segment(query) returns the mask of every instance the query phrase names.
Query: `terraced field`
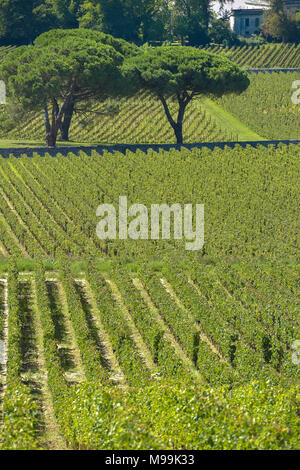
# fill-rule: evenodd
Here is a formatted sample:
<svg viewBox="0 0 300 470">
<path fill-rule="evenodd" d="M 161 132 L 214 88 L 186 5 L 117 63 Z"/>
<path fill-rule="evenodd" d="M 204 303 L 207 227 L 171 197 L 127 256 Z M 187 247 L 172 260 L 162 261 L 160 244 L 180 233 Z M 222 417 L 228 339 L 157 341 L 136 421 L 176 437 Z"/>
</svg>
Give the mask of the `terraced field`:
<svg viewBox="0 0 300 470">
<path fill-rule="evenodd" d="M 6 55 L 10 53 L 11 52 L 17 48 L 14 46 L 0 46 L 0 61 L 3 61 L 5 59 Z"/>
<path fill-rule="evenodd" d="M 0 159 L 0 215 L 1 251 L 3 256 L 16 255 L 31 258 L 35 257 L 52 258 L 62 254 L 76 258 L 94 257 L 128 259 L 144 258 L 161 259 L 166 254 L 187 259 L 206 255 L 210 257 L 260 257 L 271 258 L 278 256 L 293 260 L 299 253 L 297 246 L 299 196 L 297 184 L 299 173 L 299 146 L 290 145 L 277 149 L 260 147 L 255 150 L 251 147 L 244 149 L 238 146 L 233 149 L 193 150 L 149 152 L 105 153 L 101 156 L 94 152 L 91 157 L 82 152 L 77 156 L 71 153 L 66 157 L 28 157 Z M 95 233 L 99 219 L 95 212 L 101 203 L 112 203 L 118 209 L 120 196 L 128 196 L 128 206 L 137 202 L 144 204 L 150 212 L 152 204 L 166 202 L 170 204 L 179 203 L 205 204 L 205 249 L 195 253 L 185 251 L 185 240 L 99 240 Z"/>
</svg>

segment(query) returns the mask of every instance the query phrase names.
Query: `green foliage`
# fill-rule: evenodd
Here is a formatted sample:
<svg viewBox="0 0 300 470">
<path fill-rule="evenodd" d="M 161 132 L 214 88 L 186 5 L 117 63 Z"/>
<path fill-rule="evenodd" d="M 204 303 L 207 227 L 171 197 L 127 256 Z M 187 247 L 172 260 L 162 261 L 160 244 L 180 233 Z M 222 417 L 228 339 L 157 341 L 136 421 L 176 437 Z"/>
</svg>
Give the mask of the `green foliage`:
<svg viewBox="0 0 300 470">
<path fill-rule="evenodd" d="M 249 80 L 246 73 L 241 70 L 225 58 L 214 55 L 205 51 L 189 47 L 171 47 L 163 46 L 155 48 L 149 48 L 142 54 L 126 60 L 123 66 L 124 72 L 129 75 L 132 81 L 137 80 L 142 87 L 149 90 L 157 95 L 174 96 L 185 93 L 221 95 L 225 93 L 241 92 L 245 90 L 249 84 Z"/>
<path fill-rule="evenodd" d="M 160 100 L 163 106 L 168 120 L 174 131 L 178 145 L 183 142 L 182 128 L 185 111 L 187 106 L 196 95 L 213 95 L 220 96 L 227 93 L 239 93 L 245 90 L 250 83 L 246 73 L 226 58 L 217 56 L 208 52 L 189 47 L 169 47 L 163 46 L 161 47 L 144 49 L 143 53 L 134 57 L 125 60 L 122 69 L 125 76 L 134 87 L 148 90 Z M 178 114 L 177 118 L 172 117 L 166 98 L 172 97 L 178 101 Z"/>
<path fill-rule="evenodd" d="M 248 45 L 227 47 L 219 46 L 207 46 L 206 50 L 218 54 L 222 53 L 227 57 L 241 66 L 252 68 L 300 68 L 300 45 L 292 44 L 264 44 L 262 45 Z"/>
<path fill-rule="evenodd" d="M 0 36 L 3 43 L 12 45 L 30 44 L 37 36 L 43 32 L 56 27 L 71 28 L 78 27 L 78 20 L 81 14 L 80 7 L 84 2 L 80 0 L 28 0 L 25 2 L 21 0 L 3 0 L 0 6 Z"/>
<path fill-rule="evenodd" d="M 139 44 L 151 40 L 163 40 L 168 19 L 164 0 L 40 0 L 27 0 L 26 2 L 18 0 L 2 0 L 0 7 L 0 37 L 5 44 L 29 44 L 40 34 L 54 28 L 61 28 L 68 29 L 80 27 L 104 31 L 118 37 L 135 42 Z"/>
<path fill-rule="evenodd" d="M 5 44 L 9 45 L 28 44 L 33 40 L 36 34 L 33 9 L 36 2 L 35 0 L 28 0 L 25 2 L 22 0 L 5 0 L 1 2 L 0 11 L 0 35 Z"/>
<path fill-rule="evenodd" d="M 18 297 L 18 273 L 16 265 L 16 260 L 12 256 L 10 263 L 8 278 L 8 328 L 9 334 L 8 338 L 7 353 L 6 387 L 3 404 L 3 426 L 0 431 L 0 449 L 5 450 L 34 450 L 38 448 L 37 432 L 38 424 L 38 407 L 28 387 L 22 383 L 21 374 L 23 361 L 21 344 L 22 338 L 21 328 L 22 322 L 22 313 Z"/>
<path fill-rule="evenodd" d="M 4 337 L 4 333 L 5 315 L 5 283 L 1 282 L 0 283 L 0 341 L 3 341 Z M 3 350 L 2 353 L 3 355 Z"/>
<path fill-rule="evenodd" d="M 123 98 L 103 101 L 93 100 L 87 104 L 79 103 L 77 110 L 72 119 L 69 135 L 71 142 L 85 142 L 90 144 L 105 143 L 175 143 L 176 139 L 159 100 L 147 93 L 143 93 L 130 98 Z M 208 142 L 242 140 L 230 127 L 223 124 L 209 111 L 200 97 L 193 100 L 187 108 L 185 120 L 183 125 L 186 142 Z M 38 141 L 43 141 L 45 132 L 42 112 L 27 112 L 25 117 L 23 111 L 21 115 L 16 109 L 6 105 L 0 115 L 0 125 L 1 135 L 13 139 L 17 138 L 21 140 L 34 139 Z M 177 107 L 176 102 L 168 99 L 168 104 L 172 115 L 176 113 Z M 109 112 L 115 110 L 119 112 Z"/>
<path fill-rule="evenodd" d="M 86 320 L 85 313 L 78 294 L 76 291 L 74 281 L 71 275 L 69 266 L 67 260 L 62 260 L 61 274 L 64 288 L 66 295 L 70 314 L 78 345 L 80 349 L 87 379 L 90 381 L 105 383 L 107 378 L 106 373 L 101 364 L 101 353 L 98 349 L 93 339 Z"/>
<path fill-rule="evenodd" d="M 92 1 L 88 0 L 84 0 L 80 8 L 79 27 L 84 28 L 96 30 L 102 30 L 103 26 L 103 16 L 101 12 L 101 8 L 100 3 L 96 3 Z"/>
<path fill-rule="evenodd" d="M 96 0 L 95 3 L 100 3 L 103 16 L 103 31 L 117 37 L 123 38 L 138 44 L 144 43 L 150 40 L 161 40 L 161 35 L 163 34 L 165 18 L 163 1 L 155 0 L 128 0 L 125 2 L 121 0 Z"/>
<path fill-rule="evenodd" d="M 137 290 L 125 269 L 118 263 L 113 270 L 113 277 L 117 280 L 117 284 L 124 299 L 126 299 L 126 306 L 144 340 L 152 354 L 154 363 L 157 367 L 157 374 L 167 377 L 177 377 L 182 381 L 191 381 L 191 377 L 187 374 L 181 360 L 176 354 L 170 342 L 158 322 L 153 317 L 153 313 L 145 301 L 141 296 Z M 191 337 L 191 333 L 187 329 L 186 335 Z"/>
<path fill-rule="evenodd" d="M 105 450 L 109 449 L 113 450 L 136 449 L 158 449 L 159 445 L 149 429 L 139 421 L 139 416 L 136 416 L 134 407 L 130 405 L 126 397 L 126 393 L 122 394 L 119 390 L 112 388 L 98 387 L 88 383 L 73 389 L 70 399 L 62 413 L 64 420 L 64 434 L 67 440 L 74 449 L 89 450 Z M 131 388 L 133 394 L 139 389 L 135 388 Z"/>
<path fill-rule="evenodd" d="M 288 13 L 285 6 L 283 0 L 269 0 L 270 7 L 264 16 L 264 22 L 261 28 L 264 36 L 269 39 L 277 41 L 290 42 L 299 42 L 300 27 L 300 23 L 297 19 L 296 16 Z"/>
<path fill-rule="evenodd" d="M 81 100 L 88 104 L 88 100 L 93 97 L 101 100 L 121 94 L 127 94 L 128 85 L 122 76 L 119 68 L 125 56 L 137 55 L 137 48 L 123 40 L 118 40 L 97 31 L 79 30 L 53 30 L 40 36 L 35 42 L 35 46 L 19 48 L 8 56 L 0 69 L 0 73 L 6 81 L 8 90 L 12 102 L 16 101 L 26 110 L 43 109 L 46 128 L 46 139 L 48 145 L 55 146 L 58 131 L 60 128 L 64 140 L 68 140 L 68 132 L 76 104 Z M 47 113 L 49 104 L 52 109 L 52 118 L 51 123 Z"/>
<path fill-rule="evenodd" d="M 34 306 L 41 342 L 37 374 L 44 378 L 43 387 L 48 388 L 59 430 L 70 447 L 76 449 L 275 449 L 299 449 L 299 367 L 292 362 L 291 346 L 299 331 L 299 266 L 292 261 L 297 255 L 299 146 L 245 148 L 230 149 L 135 153 L 73 154 L 67 156 L 0 159 L 0 250 L 5 254 L 29 257 L 10 261 L 8 283 L 0 280 L 0 339 L 7 341 L 8 358 L 7 371 L 1 368 L 1 385 L 5 383 L 0 439 L 0 449 L 40 449 L 42 408 L 24 374 L 24 305 L 18 270 L 35 269 L 35 277 L 30 281 L 35 300 Z M 22 105 L 34 108 L 55 97 L 59 89 L 67 95 L 70 69 L 78 85 L 77 93 L 97 93 L 97 59 L 117 70 L 126 55 L 127 63 L 146 68 L 140 75 L 157 97 L 162 89 L 169 109 L 176 113 L 175 94 L 237 91 L 236 85 L 226 84 L 231 75 L 249 80 L 233 63 L 205 52 L 173 48 L 163 53 L 145 48 L 141 55 L 136 47 L 98 31 L 76 30 L 55 30 L 40 36 L 34 45 L 14 51 L 5 63 L 7 73 L 13 72 L 12 89 L 23 91 Z M 117 203 L 120 194 L 127 194 L 130 202 L 141 202 L 148 208 L 154 201 L 203 203 L 207 206 L 205 248 L 199 253 L 187 254 L 182 241 L 101 241 L 96 236 L 96 207 L 103 202 Z M 255 129 L 255 111 L 258 131 L 272 137 L 279 129 L 286 134 L 298 118 L 297 109 L 284 100 L 290 96 L 288 82 L 295 76 L 259 76 L 255 76 L 247 92 L 233 100 L 231 96 L 222 97 L 222 104 Z M 61 314 L 61 327 L 74 331 L 71 356 L 78 347 L 78 374 L 69 375 L 60 350 L 66 347 L 58 338 L 56 311 L 45 279 L 50 276 L 62 281 L 70 319 Z M 297 64 L 296 46 L 225 49 L 224 54 L 235 55 L 243 63 L 259 60 L 266 64 Z M 123 128 L 107 130 L 105 135 L 130 135 L 133 123 L 147 115 L 159 120 L 158 101 L 143 93 L 130 103 L 122 116 Z M 53 2 L 58 21 L 73 23 L 80 2 Z M 263 106 L 280 117 L 281 123 L 266 125 L 257 98 L 263 82 L 266 90 Z M 270 103 L 268 96 L 275 79 L 281 100 Z M 45 266 L 34 258 L 47 258 L 47 269 L 58 268 L 58 272 L 45 275 Z M 168 131 L 163 125 L 153 128 L 153 133 L 169 138 Z M 131 139 L 141 139 L 150 132 L 146 124 Z M 6 291 L 8 295 L 8 335 L 4 334 L 6 302 Z M 32 59 L 39 78 L 35 83 L 29 65 Z M 200 105 L 194 103 L 188 122 L 199 112 Z M 85 277 L 81 291 L 74 277 Z M 141 286 L 136 288 L 133 278 L 138 278 Z M 201 111 L 205 127 L 207 115 Z M 263 263 L 256 262 L 258 258 L 268 259 Z M 279 256 L 293 262 L 279 261 Z M 29 93 L 34 82 L 34 93 Z"/>
<path fill-rule="evenodd" d="M 110 289 L 104 277 L 97 269 L 93 263 L 89 263 L 87 277 L 93 291 L 105 330 L 109 333 L 113 349 L 116 355 L 119 364 L 129 384 L 134 386 L 148 383 L 150 379 L 150 373 L 138 352 L 138 349 L 132 337 L 132 333 L 123 315 L 122 308 L 113 297 Z"/>
<path fill-rule="evenodd" d="M 22 47 L 10 53 L 0 69 L 0 73 L 6 81 L 8 90 L 12 98 L 18 101 L 24 109 L 44 109 L 46 125 L 46 141 L 49 146 L 55 146 L 58 132 L 63 123 L 63 118 L 67 116 L 71 119 L 75 102 L 95 96 L 103 98 L 119 93 L 124 86 L 119 68 L 124 57 L 112 47 L 88 38 L 81 37 L 63 32 L 58 40 L 59 33 L 55 31 L 50 36 L 50 40 L 46 47 L 42 38 L 41 45 L 37 42 L 34 46 Z M 47 115 L 47 108 L 49 103 L 52 109 L 52 118 L 51 125 Z"/>
<path fill-rule="evenodd" d="M 200 2 L 196 0 L 175 0 L 175 2 L 167 2 L 172 4 L 168 7 L 172 8 L 174 34 L 183 40 L 187 36 L 190 46 L 198 46 L 209 42 L 208 29 L 210 19 L 212 15 L 212 5 L 210 0 L 205 0 Z"/>
<path fill-rule="evenodd" d="M 70 422 L 69 434 L 75 447 L 90 449 L 181 449 L 230 450 L 297 449 L 299 445 L 299 395 L 295 386 L 288 390 L 265 383 L 255 382 L 230 392 L 226 386 L 213 389 L 206 387 L 198 388 L 188 387 L 172 383 L 130 390 L 107 390 L 88 385 L 84 385 L 75 391 L 66 411 L 66 420 L 70 415 L 77 417 Z"/>
<path fill-rule="evenodd" d="M 5 392 L 4 415 L 2 424 L 3 426 L 0 430 L 0 450 L 38 450 L 41 448 L 36 435 L 39 422 L 38 416 L 39 414 L 38 405 L 29 394 L 27 388 L 21 384 L 14 386 L 9 386 Z"/>
<path fill-rule="evenodd" d="M 236 34 L 232 30 L 229 25 L 229 24 L 226 20 L 215 18 L 210 21 L 209 34 L 210 42 L 214 44 L 222 44 L 229 47 L 235 45 L 239 45 L 239 40 Z"/>
<path fill-rule="evenodd" d="M 252 129 L 267 139 L 279 138 L 282 139 L 295 139 L 299 138 L 299 128 L 298 124 L 300 115 L 300 106 L 293 103 L 292 99 L 292 84 L 300 76 L 296 73 L 289 73 L 288 75 L 283 73 L 269 74 L 260 73 L 251 75 L 251 80 L 249 88 L 242 94 L 233 98 L 232 96 L 224 96 L 217 102 L 223 107 Z"/>
<path fill-rule="evenodd" d="M 59 418 L 61 404 L 63 397 L 66 398 L 68 392 L 68 388 L 58 350 L 54 327 L 52 318 L 51 309 L 47 292 L 44 267 L 42 262 L 39 259 L 36 264 L 35 275 L 36 294 L 37 298 L 37 304 L 41 317 L 41 323 L 43 331 L 43 342 L 46 366 L 47 368 L 47 380 L 53 399 L 54 410 Z"/>
<path fill-rule="evenodd" d="M 297 178 L 299 170 L 299 146 L 290 146 L 249 148 L 217 149 L 212 152 L 208 149 L 161 152 L 113 153 L 105 152 L 101 157 L 96 152 L 91 156 L 81 153 L 77 156 L 50 158 L 13 158 L 0 160 L 1 186 L 0 210 L 4 217 L 1 221 L 3 237 L 1 241 L 9 253 L 27 252 L 29 256 L 54 257 L 58 249 L 69 257 L 84 258 L 88 256 L 107 257 L 134 260 L 141 258 L 159 259 L 167 254 L 187 260 L 191 255 L 184 248 L 184 241 L 122 240 L 102 241 L 96 237 L 96 208 L 103 202 L 118 201 L 119 194 L 128 194 L 129 203 L 139 201 L 150 210 L 151 204 L 166 201 L 171 204 L 180 201 L 196 204 L 203 203 L 209 207 L 206 213 L 206 235 L 205 250 L 208 257 L 220 256 L 251 259 L 257 256 L 267 259 L 273 259 L 279 256 L 294 260 L 297 256 L 298 211 L 299 201 Z M 200 261 L 203 257 L 202 253 L 192 253 L 192 257 Z M 109 177 L 113 171 L 114 179 Z"/>
<path fill-rule="evenodd" d="M 61 278 L 66 291 L 69 310 L 80 353 L 89 381 L 70 383 L 58 348 L 53 308 L 46 285 L 45 270 L 40 260 L 36 262 L 35 283 L 36 300 L 42 329 L 43 352 L 47 374 L 47 384 L 51 393 L 55 415 L 61 433 L 71 449 L 214 449 L 218 450 L 261 449 L 296 449 L 299 444 L 299 371 L 292 361 L 290 346 L 299 330 L 296 282 L 299 268 L 295 264 L 263 263 L 209 264 L 201 267 L 196 263 L 186 264 L 184 270 L 165 256 L 162 274 L 157 275 L 147 262 L 140 262 L 135 277 L 140 278 L 165 325 L 158 324 L 156 316 L 143 299 L 128 273 L 121 264 L 115 262 L 107 281 L 93 263 L 89 263 L 86 284 L 87 302 L 94 296 L 107 338 L 102 346 L 105 350 L 109 343 L 129 387 L 108 386 L 109 381 L 98 381 L 96 353 L 90 339 L 91 331 L 81 310 L 73 279 L 66 263 L 62 260 Z M 38 432 L 40 424 L 40 409 L 28 386 L 24 386 L 21 366 L 24 360 L 21 349 L 21 305 L 17 279 L 19 274 L 12 259 L 8 280 L 9 308 L 7 387 L 5 391 L 3 425 L 0 434 L 0 449 L 39 449 Z M 158 368 L 151 373 L 143 358 L 143 344 L 138 344 L 128 319 L 129 313 Z M 188 366 L 185 360 L 179 361 L 174 343 L 181 344 L 192 365 Z M 111 282 L 116 282 L 123 307 L 112 295 Z M 204 382 L 196 384 L 191 368 L 199 369 Z M 115 371 L 108 367 L 106 371 L 108 380 L 115 380 Z M 166 325 L 173 334 L 173 343 L 165 332 Z M 221 361 L 219 355 L 222 351 L 226 359 Z"/>
<path fill-rule="evenodd" d="M 7 353 L 7 384 L 13 386 L 20 385 L 21 381 L 20 377 L 22 364 L 21 341 L 21 315 L 20 306 L 18 300 L 18 273 L 14 257 L 12 257 L 10 261 L 8 280 L 9 287 L 8 288 L 8 307 L 9 311 L 8 328 L 10 332 Z"/>
<path fill-rule="evenodd" d="M 70 82 L 74 93 L 78 90 L 82 91 L 102 89 L 104 93 L 112 92 L 112 82 L 117 76 L 116 66 L 121 64 L 123 58 L 112 47 L 101 45 L 89 39 L 84 40 L 76 37 L 62 37 L 62 41 L 51 42 L 47 48 L 39 46 L 23 47 L 11 52 L 1 68 L 1 75 L 7 82 L 8 91 L 21 102 L 24 107 L 34 108 L 39 107 L 52 98 L 58 99 L 70 92 Z"/>
</svg>

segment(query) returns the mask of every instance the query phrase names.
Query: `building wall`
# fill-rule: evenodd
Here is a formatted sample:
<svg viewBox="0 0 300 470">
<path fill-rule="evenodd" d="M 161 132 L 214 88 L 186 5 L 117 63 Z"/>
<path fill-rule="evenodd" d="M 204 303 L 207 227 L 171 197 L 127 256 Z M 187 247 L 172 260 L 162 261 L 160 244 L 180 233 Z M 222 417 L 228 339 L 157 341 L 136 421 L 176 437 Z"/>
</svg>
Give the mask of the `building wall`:
<svg viewBox="0 0 300 470">
<path fill-rule="evenodd" d="M 259 32 L 259 27 L 263 21 L 263 14 L 252 15 L 254 14 L 245 13 L 245 14 L 232 17 L 231 20 L 231 27 L 236 34 L 244 36 L 250 36 L 254 34 Z"/>
</svg>

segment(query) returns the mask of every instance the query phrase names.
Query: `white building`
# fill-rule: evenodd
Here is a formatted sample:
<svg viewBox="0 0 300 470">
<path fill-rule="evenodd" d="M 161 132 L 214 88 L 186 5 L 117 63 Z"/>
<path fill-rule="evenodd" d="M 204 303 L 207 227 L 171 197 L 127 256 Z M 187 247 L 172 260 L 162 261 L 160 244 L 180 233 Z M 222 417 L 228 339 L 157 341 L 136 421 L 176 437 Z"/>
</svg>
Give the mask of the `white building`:
<svg viewBox="0 0 300 470">
<path fill-rule="evenodd" d="M 300 0 L 284 0 L 284 3 L 288 12 L 289 13 L 291 14 L 300 13 Z"/>
<path fill-rule="evenodd" d="M 242 36 L 249 37 L 254 34 L 259 34 L 259 28 L 263 21 L 264 9 L 233 9 L 231 15 L 230 21 L 231 29 L 237 34 Z"/>
</svg>

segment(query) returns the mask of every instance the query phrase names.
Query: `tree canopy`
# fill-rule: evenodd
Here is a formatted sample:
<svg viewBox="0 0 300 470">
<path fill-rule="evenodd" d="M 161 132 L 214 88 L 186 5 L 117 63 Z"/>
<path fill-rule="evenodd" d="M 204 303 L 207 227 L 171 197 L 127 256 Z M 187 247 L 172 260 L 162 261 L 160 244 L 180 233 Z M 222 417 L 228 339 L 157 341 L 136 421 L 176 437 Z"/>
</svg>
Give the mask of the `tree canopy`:
<svg viewBox="0 0 300 470">
<path fill-rule="evenodd" d="M 50 29 L 62 27 L 67 28 L 78 27 L 78 20 L 80 15 L 82 0 L 0 0 L 0 37 L 5 44 L 30 44 L 41 33 Z"/>
<path fill-rule="evenodd" d="M 162 103 L 168 120 L 174 131 L 178 145 L 184 141 L 182 131 L 184 114 L 187 106 L 196 95 L 209 95 L 220 96 L 226 93 L 239 93 L 243 91 L 249 86 L 250 82 L 246 73 L 228 59 L 205 51 L 190 47 L 173 47 L 164 46 L 146 49 L 143 54 L 125 60 L 122 68 L 124 74 L 135 87 L 147 90 L 154 94 Z M 167 102 L 168 97 L 178 100 L 178 113 L 177 118 L 172 116 Z"/>
<path fill-rule="evenodd" d="M 15 45 L 31 44 L 37 36 L 49 30 L 59 28 L 64 29 L 87 28 L 97 30 L 135 43 L 139 45 L 152 41 L 165 41 L 170 36 L 170 32 L 183 41 L 188 39 L 190 45 L 201 45 L 210 41 L 210 28 L 213 17 L 213 0 L 25 0 L 0 0 L 0 40 L 2 44 Z M 228 0 L 219 0 L 220 5 Z"/>
</svg>

